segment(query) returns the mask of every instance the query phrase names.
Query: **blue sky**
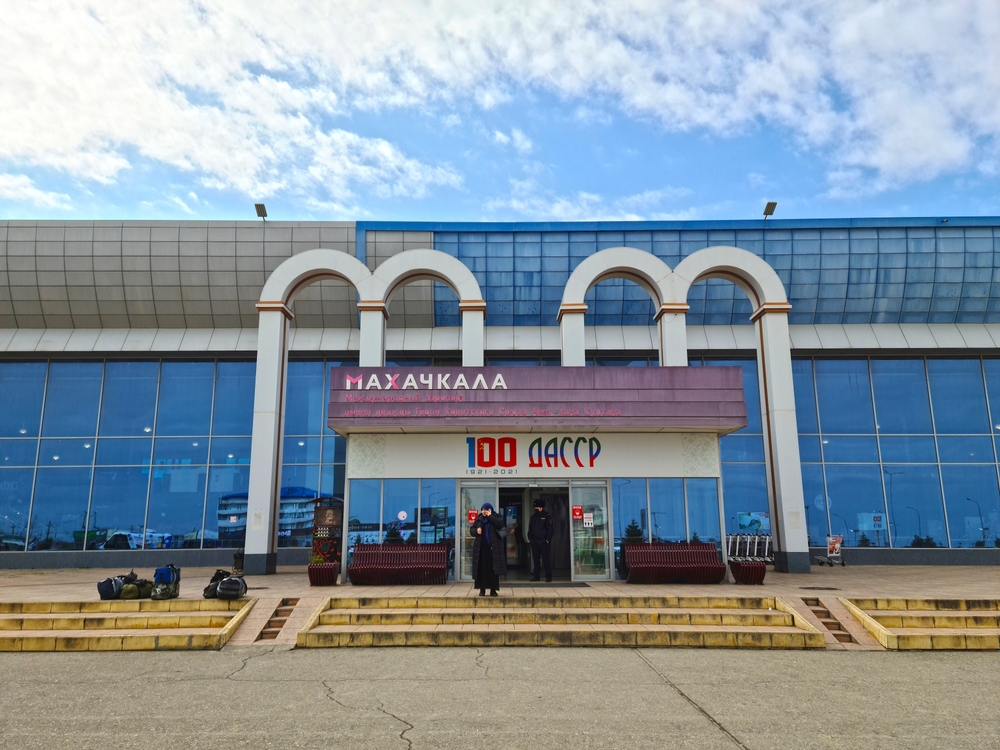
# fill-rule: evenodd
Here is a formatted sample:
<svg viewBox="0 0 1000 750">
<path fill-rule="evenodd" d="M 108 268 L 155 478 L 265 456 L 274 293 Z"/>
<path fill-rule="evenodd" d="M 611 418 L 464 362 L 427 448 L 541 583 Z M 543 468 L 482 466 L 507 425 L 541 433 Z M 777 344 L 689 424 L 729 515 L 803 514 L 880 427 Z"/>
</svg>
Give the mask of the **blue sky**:
<svg viewBox="0 0 1000 750">
<path fill-rule="evenodd" d="M 994 0 L 952 2 L 614 2 L 384 2 L 242 4 L 168 1 L 152 6 L 78 2 L 20 4 L 0 31 L 0 142 L 0 219 L 253 219 L 253 202 L 265 201 L 271 219 L 496 220 L 675 219 L 758 218 L 765 200 L 778 200 L 778 217 L 1000 215 L 1000 52 L 1000 8 Z"/>
</svg>

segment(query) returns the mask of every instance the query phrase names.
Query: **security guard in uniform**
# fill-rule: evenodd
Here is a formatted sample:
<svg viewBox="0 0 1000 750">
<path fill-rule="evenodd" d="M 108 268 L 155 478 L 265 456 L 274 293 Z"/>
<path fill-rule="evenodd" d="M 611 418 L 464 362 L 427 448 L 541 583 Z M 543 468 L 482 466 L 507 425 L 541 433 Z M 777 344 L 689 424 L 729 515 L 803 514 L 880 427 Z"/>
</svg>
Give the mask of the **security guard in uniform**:
<svg viewBox="0 0 1000 750">
<path fill-rule="evenodd" d="M 531 545 L 533 564 L 533 574 L 532 581 L 540 581 L 541 563 L 544 560 L 546 582 L 552 582 L 552 567 L 551 544 L 553 533 L 553 519 L 544 509 L 543 501 L 539 499 L 534 502 L 535 511 L 529 520 L 528 538 Z"/>
</svg>

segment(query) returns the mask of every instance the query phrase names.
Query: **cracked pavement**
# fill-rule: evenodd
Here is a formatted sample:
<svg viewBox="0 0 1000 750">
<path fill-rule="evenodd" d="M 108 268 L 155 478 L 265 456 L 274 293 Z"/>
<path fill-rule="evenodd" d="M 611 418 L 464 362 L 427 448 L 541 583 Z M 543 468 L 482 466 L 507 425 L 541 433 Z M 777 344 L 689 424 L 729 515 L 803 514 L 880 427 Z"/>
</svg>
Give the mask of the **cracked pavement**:
<svg viewBox="0 0 1000 750">
<path fill-rule="evenodd" d="M 734 651 L 688 649 L 432 648 L 296 650 L 270 645 L 201 652 L 144 652 L 0 654 L 0 748 L 50 748 L 70 741 L 75 748 L 213 748 L 523 748 L 784 748 L 899 747 L 1000 748 L 996 709 L 1000 680 L 1000 654 Z"/>
</svg>

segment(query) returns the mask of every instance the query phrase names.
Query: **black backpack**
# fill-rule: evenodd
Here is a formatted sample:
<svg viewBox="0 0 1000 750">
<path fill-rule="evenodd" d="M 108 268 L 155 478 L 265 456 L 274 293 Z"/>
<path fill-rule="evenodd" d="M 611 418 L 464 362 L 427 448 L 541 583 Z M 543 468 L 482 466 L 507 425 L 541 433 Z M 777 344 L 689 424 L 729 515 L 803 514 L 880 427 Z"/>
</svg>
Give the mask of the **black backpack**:
<svg viewBox="0 0 1000 750">
<path fill-rule="evenodd" d="M 124 584 L 123 583 L 122 577 L 111 577 L 103 580 L 97 584 L 98 592 L 101 600 L 114 600 L 119 598 Z"/>
<path fill-rule="evenodd" d="M 217 593 L 220 582 L 231 575 L 228 571 L 217 569 L 210 581 L 203 591 L 203 598 L 217 598 Z"/>
<path fill-rule="evenodd" d="M 247 591 L 247 585 L 242 577 L 229 576 L 218 582 L 217 593 L 217 598 L 224 600 L 235 600 L 244 596 Z"/>
</svg>

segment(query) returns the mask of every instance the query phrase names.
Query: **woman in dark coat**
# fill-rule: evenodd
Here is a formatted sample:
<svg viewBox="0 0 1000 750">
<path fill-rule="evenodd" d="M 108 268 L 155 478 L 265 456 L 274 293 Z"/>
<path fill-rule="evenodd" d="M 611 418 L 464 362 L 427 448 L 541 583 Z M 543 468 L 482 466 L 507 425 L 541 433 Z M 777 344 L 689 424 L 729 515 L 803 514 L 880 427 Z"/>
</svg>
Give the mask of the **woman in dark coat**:
<svg viewBox="0 0 1000 750">
<path fill-rule="evenodd" d="M 490 589 L 490 596 L 498 596 L 499 576 L 507 574 L 506 555 L 506 540 L 501 534 L 501 530 L 506 528 L 503 517 L 495 513 L 490 503 L 484 503 L 476 520 L 470 528 L 470 534 L 475 538 L 472 553 L 472 567 L 475 577 L 475 585 L 479 590 L 479 596 L 485 596 L 486 588 Z"/>
</svg>

